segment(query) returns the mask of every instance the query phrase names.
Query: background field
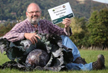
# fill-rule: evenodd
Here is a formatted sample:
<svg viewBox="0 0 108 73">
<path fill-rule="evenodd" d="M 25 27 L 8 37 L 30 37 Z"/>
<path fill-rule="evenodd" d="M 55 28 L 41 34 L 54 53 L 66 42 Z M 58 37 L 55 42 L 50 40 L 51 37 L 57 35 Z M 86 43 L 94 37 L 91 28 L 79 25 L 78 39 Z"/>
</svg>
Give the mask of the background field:
<svg viewBox="0 0 108 73">
<path fill-rule="evenodd" d="M 59 72 L 47 71 L 31 71 L 33 72 L 27 71 L 26 73 L 108 73 L 108 58 L 107 60 L 108 54 L 108 50 L 79 50 L 82 57 L 85 58 L 86 62 L 87 60 L 87 63 L 93 62 L 97 60 L 97 55 L 99 54 L 103 54 L 105 57 L 105 63 L 106 69 L 102 70 L 98 70 L 86 71 L 63 71 Z M 15 69 L 7 69 L 1 70 L 0 68 L 0 73 L 8 73 L 6 72 L 11 73 L 25 73 L 24 71 L 20 71 Z M 9 60 L 6 55 L 0 53 L 0 65 L 1 65 L 7 61 L 9 61 Z"/>
</svg>

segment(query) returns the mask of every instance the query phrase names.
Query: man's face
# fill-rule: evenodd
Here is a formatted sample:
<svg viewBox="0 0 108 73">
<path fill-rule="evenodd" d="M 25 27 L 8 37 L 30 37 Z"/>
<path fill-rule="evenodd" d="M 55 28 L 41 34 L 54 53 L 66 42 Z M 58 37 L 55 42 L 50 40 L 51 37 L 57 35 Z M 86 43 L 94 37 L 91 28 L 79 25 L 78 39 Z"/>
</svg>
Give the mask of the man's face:
<svg viewBox="0 0 108 73">
<path fill-rule="evenodd" d="M 32 6 L 29 6 L 27 10 L 26 15 L 28 19 L 31 23 L 32 24 L 34 25 L 38 23 L 40 19 L 41 14 L 41 10 L 40 10 L 39 6 L 35 5 L 30 5 Z"/>
</svg>

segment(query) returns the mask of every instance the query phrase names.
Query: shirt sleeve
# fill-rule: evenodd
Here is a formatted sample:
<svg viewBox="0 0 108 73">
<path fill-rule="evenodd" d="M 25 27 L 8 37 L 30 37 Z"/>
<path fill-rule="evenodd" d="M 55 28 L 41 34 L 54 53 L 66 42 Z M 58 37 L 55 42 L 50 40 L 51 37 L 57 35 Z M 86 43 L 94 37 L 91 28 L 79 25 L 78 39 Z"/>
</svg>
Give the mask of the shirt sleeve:
<svg viewBox="0 0 108 73">
<path fill-rule="evenodd" d="M 49 32 L 52 34 L 63 35 L 67 35 L 68 36 L 72 35 L 71 27 L 70 29 L 69 27 L 69 32 L 67 32 L 66 28 L 61 28 L 58 26 L 48 21 L 47 22 L 46 24 L 49 25 L 47 27 L 49 28 Z"/>
<path fill-rule="evenodd" d="M 13 42 L 18 41 L 22 39 L 24 39 L 24 25 L 23 28 L 21 23 L 16 24 L 8 33 L 7 33 L 2 37 L 5 38 L 8 40 Z"/>
<path fill-rule="evenodd" d="M 72 31 L 70 27 L 66 27 L 68 28 L 64 28 L 64 31 L 67 36 L 71 36 L 72 35 Z"/>
</svg>

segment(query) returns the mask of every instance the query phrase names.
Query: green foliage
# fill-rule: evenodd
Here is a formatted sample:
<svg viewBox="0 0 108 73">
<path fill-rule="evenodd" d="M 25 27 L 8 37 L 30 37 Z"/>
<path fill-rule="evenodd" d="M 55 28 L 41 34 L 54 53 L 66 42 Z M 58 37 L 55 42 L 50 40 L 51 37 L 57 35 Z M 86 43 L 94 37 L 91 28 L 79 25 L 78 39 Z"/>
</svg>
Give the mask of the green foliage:
<svg viewBox="0 0 108 73">
<path fill-rule="evenodd" d="M 8 32 L 10 29 L 11 31 L 11 28 L 16 24 L 14 23 L 4 23 L 4 24 L 0 26 L 0 36 L 2 36 Z"/>
<path fill-rule="evenodd" d="M 86 39 L 86 31 L 87 33 L 86 29 L 87 31 L 86 26 L 86 19 L 84 18 L 78 18 L 76 17 L 72 19 L 72 22 L 70 26 L 72 29 L 72 33 L 73 33 L 71 37 L 70 35 L 71 40 L 78 46 L 81 47 L 83 45 L 87 45 L 84 43 L 88 43 L 85 41 L 88 41 L 84 39 Z"/>
<path fill-rule="evenodd" d="M 99 46 L 104 46 L 108 45 L 108 41 L 107 43 L 108 39 L 108 32 L 107 34 L 108 30 L 107 27 L 108 29 L 108 9 L 103 9 L 99 11 L 94 11 L 91 16 L 89 20 L 89 23 L 87 27 L 88 27 L 89 35 L 90 33 L 89 39 L 89 43 L 90 41 L 91 45 L 97 46 L 101 45 Z"/>
<path fill-rule="evenodd" d="M 64 24 L 60 23 L 56 25 L 60 26 L 58 27 L 64 28 Z"/>
<path fill-rule="evenodd" d="M 90 16 L 88 23 L 85 18 L 79 18 L 75 17 L 73 18 L 70 26 L 71 26 L 73 34 L 74 35 L 70 36 L 71 40 L 77 45 L 77 47 L 81 48 L 81 46 L 88 47 L 92 46 L 96 46 L 100 47 L 99 46 L 103 48 L 104 49 L 106 47 L 108 47 L 107 44 L 108 46 L 108 28 L 107 30 L 108 26 L 108 9 L 106 8 L 100 10 L 98 10 L 100 11 L 96 10 L 91 14 L 91 18 Z"/>
<path fill-rule="evenodd" d="M 9 19 L 14 20 L 18 18 L 19 19 L 24 19 L 26 18 L 25 11 L 26 13 L 26 9 L 29 3 L 30 4 L 32 2 L 37 2 L 35 3 L 39 4 L 40 7 L 42 11 L 42 17 L 43 15 L 46 19 L 50 19 L 48 11 L 48 9 L 62 4 L 68 2 L 70 3 L 73 11 L 76 17 L 84 17 L 88 19 L 89 18 L 92 7 L 97 6 L 95 7 L 102 6 L 101 8 L 106 7 L 105 6 L 105 5 L 97 3 L 96 4 L 93 0 L 91 3 L 91 0 L 86 0 L 84 4 L 80 4 L 78 1 L 74 0 L 67 0 L 69 1 L 65 0 L 58 0 L 60 1 L 56 0 L 45 0 L 47 1 L 43 0 L 0 0 L 0 20 L 7 20 Z M 100 8 L 96 8 L 99 9 L 100 9 Z"/>
</svg>

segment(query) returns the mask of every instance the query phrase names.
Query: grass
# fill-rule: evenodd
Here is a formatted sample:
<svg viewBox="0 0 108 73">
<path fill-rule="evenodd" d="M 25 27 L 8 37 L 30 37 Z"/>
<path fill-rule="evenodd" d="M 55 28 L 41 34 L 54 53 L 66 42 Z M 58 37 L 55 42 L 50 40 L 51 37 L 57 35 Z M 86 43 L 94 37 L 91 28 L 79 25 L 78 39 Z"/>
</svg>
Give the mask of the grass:
<svg viewBox="0 0 108 73">
<path fill-rule="evenodd" d="M 76 73 L 108 73 L 108 58 L 107 60 L 108 54 L 107 55 L 108 51 L 108 50 L 79 50 L 82 57 L 85 58 L 86 62 L 87 60 L 87 63 L 93 62 L 97 60 L 97 55 L 99 54 L 103 54 L 105 57 L 105 63 L 106 69 L 102 70 L 98 70 L 86 71 L 62 71 L 58 72 L 48 71 L 33 71 L 29 72 L 31 71 L 26 71 L 26 73 L 36 73 L 36 72 L 39 73 L 73 73 L 71 72 Z M 11 73 L 25 73 L 24 71 L 20 71 L 16 69 L 12 69 L 6 68 L 8 69 L 6 69 L 1 70 L 0 68 L 0 73 L 8 73 L 6 72 Z M 1 65 L 7 61 L 9 61 L 9 60 L 6 55 L 0 53 L 0 65 Z"/>
</svg>

